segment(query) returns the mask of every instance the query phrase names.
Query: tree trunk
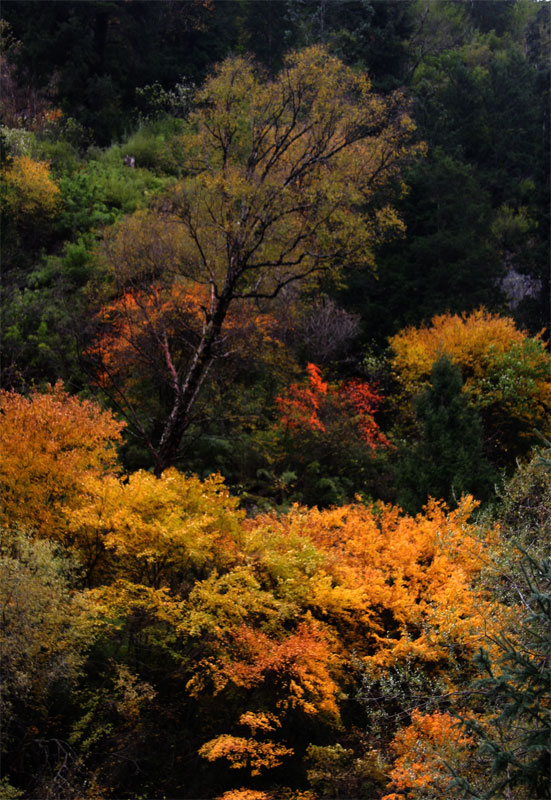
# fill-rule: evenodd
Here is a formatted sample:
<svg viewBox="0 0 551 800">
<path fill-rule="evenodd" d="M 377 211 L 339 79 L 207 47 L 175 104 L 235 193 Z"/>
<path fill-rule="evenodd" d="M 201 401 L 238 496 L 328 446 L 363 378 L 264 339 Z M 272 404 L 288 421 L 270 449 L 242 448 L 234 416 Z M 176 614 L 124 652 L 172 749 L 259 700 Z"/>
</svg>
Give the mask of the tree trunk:
<svg viewBox="0 0 551 800">
<path fill-rule="evenodd" d="M 213 315 L 206 328 L 205 332 L 187 372 L 182 381 L 171 412 L 164 428 L 156 455 L 155 474 L 158 478 L 165 469 L 175 464 L 183 435 L 190 423 L 190 414 L 199 391 L 215 356 L 214 347 L 219 336 L 230 304 L 231 295 L 220 299 Z"/>
</svg>

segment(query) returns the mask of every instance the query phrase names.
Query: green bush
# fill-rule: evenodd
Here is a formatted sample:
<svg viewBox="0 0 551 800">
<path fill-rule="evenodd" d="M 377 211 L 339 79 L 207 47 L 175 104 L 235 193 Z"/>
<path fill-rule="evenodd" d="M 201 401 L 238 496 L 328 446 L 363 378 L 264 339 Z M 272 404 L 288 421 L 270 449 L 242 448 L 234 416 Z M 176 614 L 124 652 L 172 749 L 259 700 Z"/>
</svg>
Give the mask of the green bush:
<svg viewBox="0 0 551 800">
<path fill-rule="evenodd" d="M 179 135 L 182 129 L 182 122 L 177 119 L 167 117 L 144 125 L 131 135 L 121 147 L 125 154 L 133 156 L 136 162 L 136 167 L 148 169 L 156 173 L 180 176 L 182 167 L 182 152 Z"/>
<path fill-rule="evenodd" d="M 41 138 L 36 140 L 35 150 L 34 151 L 39 160 L 46 161 L 50 164 L 53 175 L 58 178 L 64 175 L 69 175 L 74 173 L 78 169 L 80 162 L 78 151 L 71 143 L 62 139 Z"/>
<path fill-rule="evenodd" d="M 123 164 L 123 157 L 118 147 L 110 149 L 99 161 L 90 161 L 84 169 L 72 175 L 65 175 L 59 183 L 62 194 L 64 208 L 61 221 L 69 233 L 81 232 L 112 224 L 123 214 L 129 214 L 147 205 L 151 197 L 163 190 L 167 184 L 167 179 L 158 177 L 144 169 L 130 169 Z"/>
</svg>

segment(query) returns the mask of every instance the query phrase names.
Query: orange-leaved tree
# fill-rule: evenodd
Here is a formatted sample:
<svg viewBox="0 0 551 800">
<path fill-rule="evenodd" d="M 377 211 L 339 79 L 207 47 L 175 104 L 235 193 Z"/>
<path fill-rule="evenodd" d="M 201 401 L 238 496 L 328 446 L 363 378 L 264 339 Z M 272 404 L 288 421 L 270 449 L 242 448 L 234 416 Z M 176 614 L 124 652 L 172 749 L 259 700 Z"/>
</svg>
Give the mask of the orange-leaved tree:
<svg viewBox="0 0 551 800">
<path fill-rule="evenodd" d="M 146 443 L 156 464 L 157 454 L 153 434 L 155 428 L 161 427 L 170 407 L 172 395 L 182 365 L 189 359 L 202 335 L 204 324 L 203 312 L 209 301 L 208 289 L 186 279 L 168 285 L 159 281 L 136 285 L 103 307 L 97 316 L 98 335 L 86 354 L 93 360 L 96 380 L 117 406 L 123 410 L 132 427 Z M 281 370 L 286 371 L 291 358 L 278 338 L 277 321 L 272 315 L 243 300 L 236 300 L 229 310 L 220 329 L 216 353 L 220 366 L 213 380 L 209 380 L 210 391 L 204 391 L 205 402 L 196 403 L 188 422 L 196 421 L 216 414 L 215 400 L 219 383 L 230 381 L 245 367 L 250 370 L 265 363 L 270 365 L 270 373 L 274 378 Z M 124 222 L 114 234 L 111 246 L 122 246 L 117 237 L 128 234 Z M 231 406 L 226 396 L 223 412 L 229 414 Z"/>
<path fill-rule="evenodd" d="M 431 501 L 423 513 L 413 517 L 402 514 L 398 508 L 386 505 L 351 505 L 323 511 L 294 508 L 285 518 L 260 517 L 250 524 L 251 547 L 258 553 L 262 536 L 270 543 L 270 549 L 288 547 L 303 536 L 316 548 L 317 560 L 310 555 L 302 573 L 291 573 L 280 566 L 279 580 L 287 592 L 295 592 L 311 611 L 333 627 L 340 642 L 347 642 L 372 669 L 385 668 L 410 657 L 435 666 L 445 664 L 453 653 L 472 654 L 477 648 L 486 625 L 492 617 L 493 606 L 474 584 L 483 566 L 486 547 L 469 518 L 476 506 L 472 498 L 466 497 L 452 513 L 441 503 Z M 273 555 L 266 552 L 267 568 L 278 571 Z M 494 533 L 488 533 L 488 542 L 494 539 Z"/>
<path fill-rule="evenodd" d="M 369 492 L 384 479 L 376 466 L 384 457 L 390 443 L 379 427 L 376 414 L 384 399 L 376 387 L 360 379 L 330 382 L 324 379 L 318 366 L 310 363 L 307 367 L 307 378 L 301 382 L 291 383 L 283 393 L 275 398 L 279 418 L 272 430 L 272 462 L 282 476 L 280 483 L 286 494 L 293 492 L 291 499 L 313 505 L 331 505 L 348 501 L 359 491 Z M 279 480 L 275 474 L 271 482 Z"/>
<path fill-rule="evenodd" d="M 462 792 L 451 788 L 451 773 L 447 764 L 452 763 L 456 766 L 464 765 L 470 761 L 470 748 L 473 739 L 463 732 L 459 720 L 448 713 L 436 711 L 429 714 L 422 714 L 417 708 L 411 712 L 411 721 L 409 725 L 398 730 L 392 742 L 391 746 L 395 759 L 389 774 L 391 781 L 389 788 L 395 789 L 381 800 L 404 800 L 408 798 L 426 798 L 426 800 L 436 800 L 445 796 L 450 798 L 463 796 Z"/>
<path fill-rule="evenodd" d="M 389 506 L 349 506 L 323 511 L 296 507 L 286 516 L 267 515 L 245 522 L 240 547 L 247 563 L 224 576 L 213 576 L 197 585 L 190 596 L 192 609 L 181 628 L 201 643 L 202 657 L 196 661 L 188 687 L 190 694 L 211 707 L 238 709 L 226 717 L 224 730 L 206 741 L 200 751 L 203 758 L 254 774 L 268 772 L 282 759 L 295 760 L 303 755 L 305 742 L 323 726 L 333 740 L 338 739 L 342 705 L 358 663 L 375 677 L 402 666 L 415 664 L 418 671 L 443 677 L 474 653 L 498 612 L 476 583 L 484 564 L 487 541 L 494 541 L 492 532 L 484 542 L 468 518 L 476 505 L 469 497 L 451 514 L 442 504 L 433 503 L 414 519 Z M 247 736 L 243 722 L 269 713 L 267 725 L 257 724 Z M 388 727 L 385 741 L 377 742 L 381 757 L 395 729 Z"/>
<path fill-rule="evenodd" d="M 0 519 L 7 526 L 18 525 L 35 531 L 42 536 L 64 540 L 67 519 L 66 510 L 79 504 L 83 480 L 90 475 L 99 478 L 118 470 L 116 445 L 120 440 L 124 423 L 117 421 L 111 412 L 102 410 L 96 403 L 69 395 L 59 382 L 44 393 L 34 391 L 27 397 L 12 391 L 1 391 L 0 396 L 0 481 L 2 486 L 3 500 Z"/>
<path fill-rule="evenodd" d="M 197 95 L 197 104 L 183 135 L 186 176 L 156 212 L 177 229 L 177 258 L 170 246 L 148 246 L 150 279 L 170 285 L 177 279 L 199 287 L 207 294 L 201 305 L 201 326 L 183 357 L 175 362 L 169 386 L 169 407 L 153 445 L 157 473 L 174 463 L 195 402 L 211 366 L 227 352 L 224 343 L 224 324 L 233 305 L 240 300 L 274 299 L 289 283 L 306 280 L 323 270 L 336 270 L 345 262 L 372 268 L 375 245 L 403 227 L 401 221 L 388 203 L 389 191 L 406 163 L 422 148 L 411 143 L 413 128 L 402 93 L 393 93 L 384 98 L 375 95 L 366 76 L 353 70 L 318 46 L 287 56 L 282 73 L 267 81 L 247 58 L 230 58 L 220 64 Z M 116 257 L 109 259 L 120 289 L 143 288 L 143 281 Z"/>
</svg>

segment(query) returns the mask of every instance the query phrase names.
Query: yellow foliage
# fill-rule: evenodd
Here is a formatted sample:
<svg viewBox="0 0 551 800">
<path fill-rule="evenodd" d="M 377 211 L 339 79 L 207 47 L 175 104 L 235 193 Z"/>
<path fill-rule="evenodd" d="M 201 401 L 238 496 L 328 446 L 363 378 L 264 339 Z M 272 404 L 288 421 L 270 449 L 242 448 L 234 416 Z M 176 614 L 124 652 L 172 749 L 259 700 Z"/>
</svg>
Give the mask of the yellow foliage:
<svg viewBox="0 0 551 800">
<path fill-rule="evenodd" d="M 452 513 L 440 502 L 432 501 L 414 518 L 387 504 L 353 505 L 325 510 L 294 507 L 287 516 L 266 515 L 246 520 L 217 474 L 204 481 L 168 469 L 158 478 L 141 470 L 122 480 L 116 473 L 115 443 L 120 437 L 121 423 L 92 403 L 68 396 L 60 384 L 45 394 L 33 393 L 28 399 L 9 391 L 1 394 L 0 471 L 5 493 L 4 521 L 34 527 L 42 537 L 50 536 L 78 552 L 92 589 L 83 594 L 82 630 L 88 643 L 96 634 L 123 644 L 138 636 L 142 647 L 165 648 L 175 660 L 178 679 L 198 709 L 228 702 L 230 721 L 209 719 L 209 739 L 198 751 L 207 761 L 225 760 L 229 766 L 256 775 L 279 766 L 293 752 L 284 741 L 289 725 L 302 718 L 304 726 L 340 726 L 339 699 L 350 667 L 360 659 L 376 677 L 385 669 L 404 662 L 420 663 L 441 674 L 457 656 L 467 659 L 498 619 L 498 611 L 476 583 L 496 534 L 487 531 L 484 540 L 470 520 L 476 502 L 466 496 Z M 415 712 L 410 725 L 396 735 L 393 746 L 396 757 L 391 775 L 393 795 L 443 793 L 442 757 L 462 758 L 470 744 L 447 714 Z M 122 665 L 114 679 L 115 711 L 131 729 L 155 698 L 155 687 Z M 81 606 L 70 602 L 59 616 L 48 606 L 54 624 Z M 33 594 L 29 608 L 41 606 Z M 22 636 L 16 643 L 26 653 Z"/>
<path fill-rule="evenodd" d="M 188 598 L 188 612 L 180 627 L 181 631 L 193 636 L 212 636 L 219 639 L 229 636 L 240 624 L 261 620 L 277 620 L 287 616 L 285 606 L 272 592 L 263 589 L 249 566 L 237 564 L 229 572 L 219 575 L 216 570 L 206 579 L 195 584 Z"/>
<path fill-rule="evenodd" d="M 65 541 L 66 514 L 79 504 L 83 481 L 92 478 L 99 479 L 117 469 L 117 454 L 114 445 L 119 442 L 124 424 L 116 420 L 111 412 L 101 410 L 95 403 L 70 396 L 59 382 L 43 394 L 33 391 L 28 398 L 14 392 L 0 392 L 0 481 L 2 488 L 2 506 L 0 510 L 0 521 L 7 526 L 16 524 L 34 530 L 40 535 Z"/>
<path fill-rule="evenodd" d="M 536 426 L 548 430 L 551 406 L 551 359 L 539 337 L 530 338 L 527 333 L 518 329 L 511 318 L 494 315 L 482 309 L 468 314 L 456 315 L 444 314 L 433 318 L 430 326 L 407 327 L 389 340 L 394 353 L 393 368 L 407 395 L 412 397 L 428 384 L 433 363 L 444 354 L 460 368 L 464 383 L 463 390 L 473 405 L 480 409 L 493 407 L 502 427 L 508 418 L 519 420 L 529 433 Z"/>
<path fill-rule="evenodd" d="M 406 111 L 404 97 L 397 92 L 385 99 L 373 93 L 367 76 L 353 70 L 318 45 L 287 56 L 281 76 L 266 82 L 247 58 L 229 58 L 219 65 L 198 94 L 198 110 L 191 115 L 189 130 L 184 140 L 186 159 L 195 171 L 194 181 L 181 185 L 179 199 L 191 237 L 185 267 L 191 274 L 209 272 L 217 281 L 223 279 L 227 269 L 228 243 L 232 242 L 231 257 L 237 263 L 244 253 L 251 266 L 259 266 L 252 278 L 256 291 L 269 294 L 282 278 L 281 267 L 287 280 L 290 266 L 302 275 L 330 253 L 355 254 L 355 259 L 373 266 L 373 245 L 404 227 L 394 210 L 386 206 L 373 213 L 360 213 L 376 192 L 384 190 L 400 171 L 404 163 L 423 148 L 410 143 L 413 124 Z M 367 126 L 377 134 L 365 136 Z M 201 263 L 207 253 L 208 269 Z M 252 280 L 245 276 L 244 287 Z M 397 111 L 389 114 L 389 105 Z"/>
<path fill-rule="evenodd" d="M 117 711 L 123 718 L 132 723 L 139 718 L 143 706 L 152 702 L 157 693 L 150 684 L 144 681 L 140 681 L 123 663 L 117 666 L 117 675 L 114 682 L 114 687 L 116 695 L 120 698 L 116 704 Z"/>
<path fill-rule="evenodd" d="M 125 619 L 134 617 L 165 625 L 175 631 L 182 613 L 182 604 L 171 596 L 170 592 L 163 588 L 155 589 L 138 584 L 134 584 L 123 579 L 119 579 L 110 585 L 101 586 L 90 590 L 88 596 L 93 604 L 98 626 L 104 630 L 111 632 L 121 630 Z"/>
<path fill-rule="evenodd" d="M 514 321 L 510 318 L 493 315 L 481 309 L 470 314 L 455 315 L 443 314 L 433 318 L 430 327 L 424 326 L 417 328 L 411 326 L 401 331 L 389 340 L 394 353 L 393 365 L 403 383 L 416 385 L 421 381 L 428 381 L 433 363 L 443 354 L 448 355 L 452 361 L 460 367 L 465 378 L 472 385 L 473 381 L 482 377 L 488 368 L 487 359 L 493 354 L 502 354 L 510 349 L 515 343 L 519 344 L 526 338 L 526 334 L 516 328 Z"/>
<path fill-rule="evenodd" d="M 67 520 L 67 536 L 85 556 L 86 565 L 94 566 L 89 557 L 96 552 L 96 542 L 100 543 L 112 565 L 111 569 L 138 583 L 158 587 L 181 575 L 183 570 L 196 570 L 208 564 L 230 564 L 242 513 L 236 510 L 237 500 L 230 496 L 220 476 L 214 475 L 201 482 L 196 476 L 188 478 L 174 469 L 168 469 L 158 478 L 144 471 L 135 472 L 125 481 L 111 475 L 101 481 L 93 477 L 83 480 L 84 498 L 79 508 L 70 510 Z"/>
<path fill-rule="evenodd" d="M 32 694 L 38 706 L 45 701 L 49 688 L 62 676 L 67 681 L 75 681 L 95 636 L 94 605 L 85 593 L 73 590 L 70 579 L 71 563 L 59 554 L 50 542 L 30 538 L 21 532 L 0 529 L 0 650 L 2 654 L 2 723 L 7 733 L 14 702 L 16 708 Z"/>
<path fill-rule="evenodd" d="M 22 217 L 31 218 L 40 216 L 45 217 L 53 217 L 61 210 L 61 192 L 50 176 L 49 163 L 35 161 L 25 155 L 21 155 L 14 158 L 4 175 L 7 186 L 5 201 L 8 211 L 18 218 Z"/>
</svg>

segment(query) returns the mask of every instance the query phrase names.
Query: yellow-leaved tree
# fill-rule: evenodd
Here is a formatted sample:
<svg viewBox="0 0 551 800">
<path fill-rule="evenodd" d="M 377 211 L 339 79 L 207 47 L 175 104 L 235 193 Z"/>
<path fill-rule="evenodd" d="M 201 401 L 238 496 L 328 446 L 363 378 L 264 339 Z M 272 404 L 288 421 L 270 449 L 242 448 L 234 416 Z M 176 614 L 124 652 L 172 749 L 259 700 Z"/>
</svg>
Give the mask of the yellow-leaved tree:
<svg viewBox="0 0 551 800">
<path fill-rule="evenodd" d="M 237 510 L 237 500 L 230 496 L 220 476 L 214 475 L 201 482 L 197 477 L 187 477 L 173 469 L 166 470 L 158 479 L 150 473 L 139 471 L 127 477 L 89 475 L 84 477 L 81 484 L 82 497 L 78 508 L 65 506 L 67 520 L 64 538 L 79 552 L 90 583 L 121 578 L 134 583 L 154 588 L 178 587 L 182 581 L 216 568 L 229 567 L 235 560 L 235 543 L 239 538 L 239 525 L 243 514 Z"/>
<path fill-rule="evenodd" d="M 479 411 L 482 418 L 487 446 L 502 463 L 513 463 L 516 456 L 526 452 L 534 441 L 534 429 L 548 435 L 550 429 L 551 411 L 551 359 L 541 336 L 531 337 L 524 331 L 519 330 L 512 319 L 480 310 L 460 315 L 443 314 L 433 318 L 430 325 L 405 328 L 389 340 L 394 354 L 392 361 L 393 370 L 403 390 L 402 409 L 411 408 L 412 399 L 429 385 L 432 367 L 444 354 L 461 370 L 463 389 L 471 405 Z"/>
<path fill-rule="evenodd" d="M 36 224 L 55 217 L 61 209 L 61 192 L 51 176 L 49 164 L 41 161 L 36 161 L 25 155 L 15 157 L 4 171 L 3 178 L 5 182 L 4 204 L 8 214 L 12 215 L 17 223 Z"/>
<path fill-rule="evenodd" d="M 124 249 L 126 222 L 106 242 L 106 250 L 120 295 L 132 291 L 144 308 L 162 305 L 172 284 L 177 282 L 194 295 L 201 292 L 199 327 L 191 338 L 171 335 L 169 325 L 147 323 L 158 358 L 166 370 L 169 407 L 156 438 L 146 431 L 158 474 L 174 463 L 195 402 L 212 364 L 228 354 L 227 321 L 233 306 L 240 301 L 272 300 L 290 283 L 307 280 L 322 270 L 338 270 L 345 262 L 372 268 L 375 246 L 404 227 L 387 198 L 403 167 L 421 148 L 411 142 L 414 128 L 403 95 L 397 92 L 383 98 L 373 94 L 367 75 L 355 72 L 321 47 L 312 47 L 288 56 L 280 74 L 268 81 L 246 57 L 229 58 L 220 65 L 198 93 L 196 110 L 191 114 L 183 136 L 186 177 L 159 206 L 157 213 L 167 221 L 150 228 L 163 231 L 162 237 Z M 144 330 L 143 312 L 135 321 Z M 124 402 L 129 419 L 136 417 Z"/>
</svg>

